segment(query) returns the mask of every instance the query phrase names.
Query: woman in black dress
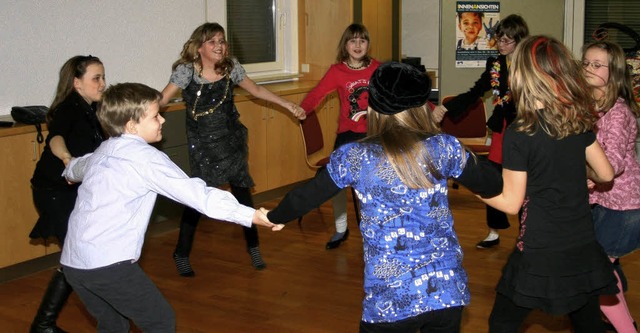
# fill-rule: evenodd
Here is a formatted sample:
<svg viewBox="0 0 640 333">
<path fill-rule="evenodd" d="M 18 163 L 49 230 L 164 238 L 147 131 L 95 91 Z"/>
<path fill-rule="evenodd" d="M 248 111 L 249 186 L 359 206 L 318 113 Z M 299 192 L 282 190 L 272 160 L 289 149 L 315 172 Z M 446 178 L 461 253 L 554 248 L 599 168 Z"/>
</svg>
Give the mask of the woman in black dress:
<svg viewBox="0 0 640 333">
<path fill-rule="evenodd" d="M 96 104 L 100 99 L 106 86 L 104 67 L 100 58 L 90 56 L 76 56 L 70 59 L 62 66 L 55 98 L 50 107 L 47 116 L 48 134 L 45 147 L 31 180 L 34 203 L 40 216 L 29 237 L 33 239 L 47 239 L 54 236 L 62 247 L 66 236 L 68 219 L 74 207 L 79 184 L 68 184 L 61 174 L 72 157 L 79 157 L 94 151 L 104 139 L 102 130 L 95 114 Z M 61 309 L 72 290 L 67 283 L 61 270 L 57 269 L 53 275 L 31 327 L 30 333 L 46 333 L 65 332 L 56 326 L 56 320 Z"/>
</svg>

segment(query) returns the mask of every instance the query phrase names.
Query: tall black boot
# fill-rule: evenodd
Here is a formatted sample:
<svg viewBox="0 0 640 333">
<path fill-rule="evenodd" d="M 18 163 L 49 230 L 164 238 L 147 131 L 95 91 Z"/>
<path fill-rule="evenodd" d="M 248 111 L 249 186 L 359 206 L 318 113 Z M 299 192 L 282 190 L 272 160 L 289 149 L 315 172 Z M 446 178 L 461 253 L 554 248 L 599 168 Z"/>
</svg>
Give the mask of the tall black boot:
<svg viewBox="0 0 640 333">
<path fill-rule="evenodd" d="M 72 291 L 72 287 L 67 283 L 63 273 L 59 268 L 54 273 L 51 279 L 44 295 L 37 313 L 33 321 L 30 329 L 30 333 L 68 333 L 56 326 L 56 321 L 62 308 Z"/>
</svg>

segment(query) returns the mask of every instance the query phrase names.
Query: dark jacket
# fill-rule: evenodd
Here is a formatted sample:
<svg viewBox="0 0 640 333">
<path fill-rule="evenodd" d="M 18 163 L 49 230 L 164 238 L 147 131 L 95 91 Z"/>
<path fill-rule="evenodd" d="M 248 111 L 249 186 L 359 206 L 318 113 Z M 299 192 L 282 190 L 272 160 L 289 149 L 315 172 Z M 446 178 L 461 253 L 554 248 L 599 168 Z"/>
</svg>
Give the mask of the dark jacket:
<svg viewBox="0 0 640 333">
<path fill-rule="evenodd" d="M 458 119 L 464 116 L 472 104 L 480 97 L 484 96 L 487 91 L 493 90 L 491 83 L 491 72 L 495 61 L 500 61 L 499 96 L 503 98 L 509 93 L 508 80 L 509 74 L 505 55 L 500 55 L 497 59 L 493 57 L 487 59 L 486 67 L 480 78 L 475 83 L 473 87 L 468 91 L 457 96 L 443 105 L 453 119 Z M 487 126 L 494 132 L 501 133 L 503 129 L 503 121 L 506 119 L 508 125 L 516 118 L 516 108 L 511 97 L 508 102 L 501 105 L 495 105 L 491 116 L 487 122 Z"/>
</svg>

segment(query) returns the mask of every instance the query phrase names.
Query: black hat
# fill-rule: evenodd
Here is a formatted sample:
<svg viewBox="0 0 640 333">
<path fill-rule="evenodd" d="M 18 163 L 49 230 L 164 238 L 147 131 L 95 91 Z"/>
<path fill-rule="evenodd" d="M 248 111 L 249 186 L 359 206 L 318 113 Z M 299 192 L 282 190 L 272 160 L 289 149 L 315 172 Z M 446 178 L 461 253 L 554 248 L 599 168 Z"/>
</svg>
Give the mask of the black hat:
<svg viewBox="0 0 640 333">
<path fill-rule="evenodd" d="M 374 110 L 383 114 L 390 115 L 398 113 L 414 107 L 418 107 L 425 104 L 431 91 L 431 80 L 427 74 L 420 71 L 412 65 L 395 62 L 388 62 L 379 66 L 372 75 L 369 82 L 369 95 L 368 102 L 370 107 Z"/>
</svg>

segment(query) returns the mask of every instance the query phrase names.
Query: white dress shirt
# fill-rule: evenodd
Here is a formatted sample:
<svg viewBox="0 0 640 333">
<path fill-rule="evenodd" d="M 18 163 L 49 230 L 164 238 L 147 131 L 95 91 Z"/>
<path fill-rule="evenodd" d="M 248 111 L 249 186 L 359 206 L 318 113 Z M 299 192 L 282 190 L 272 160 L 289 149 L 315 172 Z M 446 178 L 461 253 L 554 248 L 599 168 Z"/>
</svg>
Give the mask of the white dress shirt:
<svg viewBox="0 0 640 333">
<path fill-rule="evenodd" d="M 146 143 L 140 136 L 125 134 L 105 141 L 94 153 L 72 160 L 62 175 L 72 182 L 81 182 L 75 206 L 69 220 L 68 230 L 61 257 L 61 264 L 78 269 L 94 269 L 129 260 L 137 261 L 140 256 L 148 223 L 158 194 L 191 207 L 212 218 L 236 223 L 247 227 L 251 226 L 255 209 L 239 204 L 231 193 L 207 186 L 203 180 L 196 178 L 190 178 L 162 152 Z"/>
</svg>

